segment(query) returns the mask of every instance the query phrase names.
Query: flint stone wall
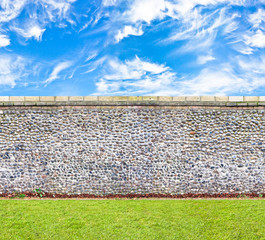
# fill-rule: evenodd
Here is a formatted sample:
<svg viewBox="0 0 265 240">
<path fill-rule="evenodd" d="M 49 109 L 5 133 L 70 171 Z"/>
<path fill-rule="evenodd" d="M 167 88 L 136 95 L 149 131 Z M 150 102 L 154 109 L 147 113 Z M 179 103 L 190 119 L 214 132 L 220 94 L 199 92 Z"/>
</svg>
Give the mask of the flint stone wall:
<svg viewBox="0 0 265 240">
<path fill-rule="evenodd" d="M 63 102 L 59 105 L 55 104 L 21 104 L 3 104 L 0 108 L 0 193 L 33 191 L 36 187 L 51 193 L 79 194 L 83 193 L 100 195 L 136 193 L 140 194 L 151 193 L 177 194 L 192 193 L 259 193 L 264 192 L 265 184 L 265 109 L 261 104 L 253 102 L 245 107 L 241 107 L 239 102 L 232 107 L 215 104 L 200 104 L 186 105 L 159 103 L 155 102 L 144 104 L 129 104 L 125 107 L 123 103 L 104 104 L 86 104 Z"/>
</svg>

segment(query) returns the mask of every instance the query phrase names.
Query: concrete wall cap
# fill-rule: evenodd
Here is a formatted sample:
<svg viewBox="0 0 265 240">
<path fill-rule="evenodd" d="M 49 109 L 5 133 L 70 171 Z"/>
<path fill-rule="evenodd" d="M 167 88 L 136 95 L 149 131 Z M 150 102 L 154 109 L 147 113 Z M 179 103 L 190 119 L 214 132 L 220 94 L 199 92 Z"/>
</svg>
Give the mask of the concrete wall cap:
<svg viewBox="0 0 265 240">
<path fill-rule="evenodd" d="M 49 105 L 63 106 L 72 105 L 76 106 L 80 105 L 97 106 L 116 106 L 114 107 L 123 106 L 153 106 L 222 106 L 264 106 L 265 96 L 0 96 L 0 105 L 5 106 L 10 106 L 14 105 L 19 106 L 28 105 L 40 106 Z"/>
</svg>

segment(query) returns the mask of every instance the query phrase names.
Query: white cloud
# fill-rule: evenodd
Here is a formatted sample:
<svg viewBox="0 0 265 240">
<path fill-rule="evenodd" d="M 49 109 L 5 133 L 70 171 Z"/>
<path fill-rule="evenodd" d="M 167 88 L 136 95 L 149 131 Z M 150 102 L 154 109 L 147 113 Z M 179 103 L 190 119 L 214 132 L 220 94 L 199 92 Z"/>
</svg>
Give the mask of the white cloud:
<svg viewBox="0 0 265 240">
<path fill-rule="evenodd" d="M 138 21 L 142 21 L 146 22 L 150 24 L 151 21 L 155 19 L 161 19 L 165 17 L 165 12 L 167 3 L 169 3 L 168 1 L 162 0 L 151 0 L 153 1 L 147 0 L 135 0 L 130 7 L 130 9 L 123 14 L 127 19 L 128 17 L 131 22 L 135 23 Z"/>
<path fill-rule="evenodd" d="M 142 60 L 136 56 L 133 60 L 127 60 L 122 62 L 117 59 L 106 59 L 104 74 L 100 80 L 96 83 L 97 89 L 97 94 L 109 94 L 113 95 L 118 94 L 145 94 L 167 88 L 171 84 L 175 78 L 175 73 L 168 67 L 162 64 L 158 64 L 147 61 Z"/>
<path fill-rule="evenodd" d="M 222 66 L 218 67 L 220 68 L 214 69 L 210 69 L 206 68 L 201 71 L 196 77 L 190 79 L 184 80 L 180 82 L 178 87 L 179 91 L 179 95 L 226 95 L 235 91 L 235 86 L 237 86 L 237 91 L 239 91 L 246 88 L 248 85 L 247 81 L 239 77 L 234 74 L 232 69 Z"/>
<path fill-rule="evenodd" d="M 168 91 L 168 94 L 173 95 L 231 95 L 240 93 L 243 94 L 250 94 L 257 89 L 261 87 L 265 87 L 265 55 L 260 57 L 252 56 L 240 56 L 229 59 L 228 63 L 221 63 L 217 65 L 202 69 L 197 76 L 185 76 L 181 81 L 177 82 L 175 81 L 171 91 L 172 92 Z"/>
<path fill-rule="evenodd" d="M 27 1 L 28 0 L 1 0 L 0 3 L 1 10 L 0 11 L 0 22 L 8 22 L 13 19 L 17 17 L 20 13 L 25 5 Z"/>
<path fill-rule="evenodd" d="M 102 75 L 96 83 L 97 89 L 94 95 L 172 95 L 231 95 L 240 93 L 250 94 L 255 90 L 261 87 L 265 87 L 265 55 L 258 57 L 245 55 L 225 60 L 229 63 L 219 63 L 201 69 L 198 74 L 185 74 L 181 76 L 165 65 L 150 62 L 137 57 L 131 60 L 121 61 L 110 57 L 106 58 L 104 64 L 101 65 L 102 69 Z M 197 58 L 203 63 L 214 60 L 211 54 Z"/>
<path fill-rule="evenodd" d="M 94 58 L 92 54 L 92 58 L 91 58 L 85 61 L 88 61 L 88 64 L 83 65 L 82 67 L 86 67 L 88 69 L 82 74 L 91 73 L 89 72 L 94 72 L 98 67 L 102 67 L 102 65 L 106 63 L 107 59 L 107 56 L 102 57 L 94 61 L 89 62 L 91 61 L 90 60 Z"/>
<path fill-rule="evenodd" d="M 98 54 L 98 52 L 97 51 L 93 51 L 89 53 L 85 61 L 86 62 L 91 60 L 95 58 Z"/>
<path fill-rule="evenodd" d="M 159 19 L 163 19 L 167 16 L 177 19 L 181 19 L 184 20 L 188 18 L 195 10 L 200 8 L 200 7 L 215 6 L 222 4 L 226 4 L 226 6 L 233 5 L 239 5 L 244 6 L 246 1 L 242 0 L 188 0 L 190 1 L 184 0 L 178 0 L 174 1 L 166 0 L 133 0 L 128 7 L 129 9 L 123 13 L 124 17 L 132 23 L 140 22 L 145 22 L 149 24 L 154 20 Z"/>
<path fill-rule="evenodd" d="M 257 57 L 237 57 L 237 62 L 240 68 L 244 70 L 245 71 L 260 74 L 264 74 L 265 76 L 265 56 L 261 55 L 263 56 Z"/>
<path fill-rule="evenodd" d="M 0 49 L 2 47 L 6 47 L 6 46 L 10 45 L 10 40 L 8 36 L 1 34 L 0 35 Z"/>
<path fill-rule="evenodd" d="M 117 4 L 118 0 L 103 0 L 102 3 L 103 6 L 113 6 Z"/>
<path fill-rule="evenodd" d="M 20 14 L 22 10 L 28 6 L 32 5 L 31 11 L 32 10 L 37 9 L 40 5 L 42 8 L 42 12 L 38 10 L 38 14 L 40 18 L 44 13 L 50 20 L 55 20 L 56 16 L 62 18 L 66 17 L 72 3 L 76 1 L 77 0 L 1 0 L 0 2 L 0 6 L 2 10 L 0 12 L 0 22 L 8 22 L 16 18 Z M 31 16 L 35 14 L 31 12 Z"/>
<path fill-rule="evenodd" d="M 117 24 L 119 27 L 118 33 L 115 33 L 114 37 L 116 44 L 124 38 L 130 36 L 130 35 L 139 36 L 143 34 L 142 25 L 144 23 L 150 24 L 152 20 L 159 19 L 164 19 L 167 14 L 167 4 L 172 4 L 167 1 L 163 0 L 136 0 L 132 1 L 127 1 L 128 5 L 126 10 L 121 13 L 115 12 L 113 16 L 110 12 L 112 24 Z M 110 1 L 105 2 L 116 4 L 118 1 Z M 103 1 L 103 6 L 107 4 Z"/>
<path fill-rule="evenodd" d="M 250 15 L 248 19 L 251 24 L 252 24 L 254 28 L 259 28 L 262 23 L 265 22 L 265 10 L 260 8 L 259 10 L 258 8 L 258 11 Z"/>
<path fill-rule="evenodd" d="M 226 3 L 228 5 L 244 5 L 246 1 L 236 0 L 180 0 L 176 1 L 162 0 L 135 0 L 129 5 L 129 9 L 123 15 L 127 18 L 133 23 L 140 21 L 150 24 L 152 20 L 159 19 L 163 19 L 167 16 L 178 19 L 183 19 L 189 16 L 194 10 L 195 6 L 205 6 L 222 4 Z"/>
<path fill-rule="evenodd" d="M 226 4 L 227 6 L 232 5 L 236 5 L 243 6 L 246 4 L 247 0 L 187 0 L 178 0 L 175 8 L 175 11 L 177 11 L 179 15 L 184 16 L 191 11 L 197 6 L 216 6 L 222 4 Z"/>
<path fill-rule="evenodd" d="M 197 8 L 185 14 L 180 20 L 179 26 L 176 31 L 172 33 L 170 37 L 166 38 L 163 42 L 169 42 L 189 39 L 192 41 L 195 39 L 202 39 L 204 36 L 206 39 L 210 37 L 220 29 L 220 27 L 224 27 L 223 28 L 222 34 L 228 34 L 237 29 L 238 23 L 234 20 L 239 17 L 241 17 L 237 14 L 228 15 L 227 11 L 227 7 L 222 8 L 214 11 L 210 11 L 206 13 L 202 13 L 202 8 Z"/>
<path fill-rule="evenodd" d="M 142 27 L 137 28 L 135 27 L 129 26 L 125 26 L 123 30 L 119 30 L 116 36 L 115 37 L 116 42 L 118 42 L 122 40 L 124 38 L 129 36 L 130 35 L 139 36 L 143 34 Z"/>
<path fill-rule="evenodd" d="M 235 91 L 235 86 L 240 86 L 239 90 L 245 90 L 250 86 L 249 81 L 234 74 L 234 70 L 227 65 L 223 65 L 218 68 L 205 68 L 195 77 L 180 77 L 168 67 L 162 64 L 158 64 L 147 61 L 144 61 L 136 57 L 135 59 L 128 61 L 121 62 L 116 59 L 114 60 L 109 60 L 105 66 L 108 65 L 107 69 L 104 70 L 104 74 L 96 84 L 97 88 L 95 95 L 99 94 L 100 95 L 104 94 L 117 95 L 164 95 L 205 95 L 218 94 L 225 95 Z M 207 56 L 208 60 L 211 57 Z M 206 57 L 202 60 L 205 61 Z"/>
<path fill-rule="evenodd" d="M 265 46 L 265 36 L 264 32 L 259 29 L 254 33 L 250 33 L 249 35 L 245 35 L 243 36 L 244 38 L 244 42 L 248 45 L 252 47 L 264 48 Z"/>
<path fill-rule="evenodd" d="M 202 55 L 197 58 L 197 63 L 201 65 L 202 65 L 210 61 L 216 60 L 214 59 L 216 58 L 211 55 Z"/>
<path fill-rule="evenodd" d="M 165 20 L 168 16 L 174 23 L 171 28 L 172 34 L 166 41 L 162 40 L 162 42 L 178 41 L 188 39 L 193 39 L 200 36 L 201 31 L 210 35 L 214 31 L 218 31 L 222 26 L 222 34 L 227 35 L 238 29 L 239 22 L 234 20 L 240 17 L 236 12 L 230 13 L 230 6 L 235 5 L 245 6 L 248 2 L 244 0 L 176 0 L 172 1 L 168 0 L 133 0 L 131 1 L 123 1 L 126 10 L 122 12 L 115 11 L 109 12 L 106 14 L 110 19 L 115 28 L 118 26 L 119 32 L 114 36 L 116 43 L 125 37 L 132 35 L 142 35 L 146 25 L 151 25 L 152 22 L 156 20 Z M 102 3 L 103 6 L 108 5 L 117 4 L 117 1 L 107 0 Z M 207 7 L 209 11 L 204 11 Z"/>
<path fill-rule="evenodd" d="M 31 25 L 30 23 L 30 25 L 25 27 L 21 29 L 19 28 L 13 27 L 13 30 L 17 32 L 17 33 L 25 38 L 34 38 L 38 41 L 41 41 L 43 33 L 44 33 L 46 29 L 34 24 L 35 25 Z"/>
<path fill-rule="evenodd" d="M 241 53 L 241 54 L 248 55 L 252 54 L 254 50 L 254 49 L 242 43 L 235 43 L 237 44 L 233 44 L 232 48 Z"/>
<path fill-rule="evenodd" d="M 66 69 L 70 67 L 73 63 L 70 61 L 64 61 L 66 62 L 62 62 L 56 65 L 50 75 L 43 83 L 45 83 L 45 87 L 46 86 L 52 82 L 60 77 L 59 75 L 60 73 L 61 72 Z"/>
<path fill-rule="evenodd" d="M 77 0 L 2 0 L 0 3 L 0 22 L 5 23 L 1 27 L 7 31 L 13 30 L 20 35 L 26 38 L 34 38 L 38 41 L 40 41 L 43 33 L 45 30 L 45 26 L 49 24 L 49 22 L 56 22 L 60 28 L 64 24 L 65 20 L 73 24 L 73 22 L 69 16 L 69 11 L 72 4 Z M 18 19 L 18 15 L 19 16 L 24 9 L 25 16 Z"/>
<path fill-rule="evenodd" d="M 0 85 L 5 85 L 13 87 L 16 85 L 16 81 L 20 80 L 22 78 L 24 74 L 25 65 L 26 61 L 25 59 L 19 56 L 4 55 L 0 55 Z"/>
<path fill-rule="evenodd" d="M 214 43 L 216 38 L 217 32 L 218 31 L 213 31 L 210 33 L 207 32 L 203 30 L 200 32 L 195 36 L 189 40 L 182 46 L 180 50 L 177 51 L 182 52 L 193 52 L 195 51 L 200 52 L 204 52 L 205 50 L 209 50 Z"/>
<path fill-rule="evenodd" d="M 108 61 L 108 65 L 110 66 L 110 74 L 105 75 L 104 78 L 107 80 L 112 80 L 131 79 L 139 79 L 143 76 L 149 73 L 152 74 L 159 74 L 168 70 L 169 68 L 163 65 L 152 63 L 148 61 L 144 61 L 140 59 L 140 58 L 136 56 L 135 59 L 129 61 L 127 60 L 123 63 L 117 60 L 117 59 Z"/>
<path fill-rule="evenodd" d="M 239 23 L 235 21 L 232 21 L 228 23 L 224 28 L 223 33 L 226 35 L 232 32 L 233 32 L 239 28 Z"/>
<path fill-rule="evenodd" d="M 45 9 L 45 11 L 48 16 L 50 21 L 55 21 L 57 17 L 58 18 L 66 18 L 72 3 L 73 3 L 77 0 L 38 0 L 39 4 L 43 6 Z"/>
<path fill-rule="evenodd" d="M 175 9 L 178 14 L 182 17 L 183 17 L 187 14 L 191 14 L 190 13 L 194 8 L 195 6 L 199 4 L 205 6 L 212 4 L 210 5 L 216 5 L 223 2 L 226 2 L 226 0 L 202 0 L 204 1 L 198 0 L 188 0 L 190 1 L 183 0 L 179 0 L 175 6 Z"/>
<path fill-rule="evenodd" d="M 264 69 L 265 63 L 265 55 L 255 56 L 256 55 L 252 55 L 248 56 L 238 56 L 236 59 L 238 66 L 242 76 L 245 80 L 249 82 L 249 86 L 247 90 L 251 92 L 261 87 L 265 87 L 265 67 Z"/>
</svg>

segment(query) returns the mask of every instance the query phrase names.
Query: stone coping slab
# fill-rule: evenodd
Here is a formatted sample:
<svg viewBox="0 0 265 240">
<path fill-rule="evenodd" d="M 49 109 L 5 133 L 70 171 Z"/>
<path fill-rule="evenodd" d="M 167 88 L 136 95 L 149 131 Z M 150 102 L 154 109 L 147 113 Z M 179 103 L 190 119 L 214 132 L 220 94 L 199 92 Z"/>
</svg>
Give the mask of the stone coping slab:
<svg viewBox="0 0 265 240">
<path fill-rule="evenodd" d="M 0 96 L 0 106 L 226 106 L 230 107 L 237 106 L 252 106 L 250 107 L 259 106 L 265 106 L 265 96 Z"/>
</svg>

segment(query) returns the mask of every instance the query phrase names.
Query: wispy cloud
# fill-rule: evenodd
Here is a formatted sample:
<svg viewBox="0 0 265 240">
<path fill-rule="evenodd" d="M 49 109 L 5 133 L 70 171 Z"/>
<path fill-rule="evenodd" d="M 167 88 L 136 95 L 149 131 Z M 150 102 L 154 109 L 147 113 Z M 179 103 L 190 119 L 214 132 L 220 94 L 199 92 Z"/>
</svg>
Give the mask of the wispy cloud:
<svg viewBox="0 0 265 240">
<path fill-rule="evenodd" d="M 183 48 L 177 49 L 176 53 L 177 52 L 185 53 L 188 52 L 202 52 L 209 51 L 213 45 L 214 45 L 217 34 L 217 31 L 213 31 L 210 33 L 207 32 L 203 30 L 199 33 L 193 38 L 191 38 L 188 40 L 186 42 L 182 47 Z"/>
<path fill-rule="evenodd" d="M 143 60 L 136 56 L 133 60 L 127 60 L 123 62 L 117 59 L 106 59 L 104 74 L 99 80 L 96 84 L 97 88 L 97 94 L 109 94 L 113 95 L 118 94 L 122 94 L 122 95 L 130 93 L 131 94 L 146 94 L 166 88 L 169 84 L 173 82 L 175 78 L 175 73 L 168 67 L 162 64 L 153 63 L 147 60 Z"/>
<path fill-rule="evenodd" d="M 239 43 L 233 44 L 232 48 L 239 52 L 240 53 L 245 55 L 249 55 L 253 53 L 254 51 L 254 49 L 246 45 L 241 42 Z"/>
<path fill-rule="evenodd" d="M 178 94 L 176 95 L 232 95 L 241 93 L 242 94 L 251 94 L 258 89 L 265 86 L 265 70 L 264 66 L 265 62 L 265 56 L 263 55 L 258 57 L 254 56 L 240 56 L 230 59 L 226 62 L 221 63 L 208 67 L 203 68 L 198 75 L 193 76 L 189 75 L 184 76 L 181 81 L 176 84 L 176 80 L 174 83 L 175 88 L 172 88 L 170 95 Z"/>
<path fill-rule="evenodd" d="M 51 22 L 55 22 L 61 26 L 63 20 L 65 19 L 70 22 L 69 11 L 72 3 L 76 1 L 76 0 L 17 0 L 5 0 L 0 2 L 0 23 L 3 23 L 1 27 L 5 30 L 7 37 L 10 30 L 13 31 L 27 39 L 30 38 L 34 38 L 38 41 L 40 41 L 43 33 L 45 30 L 45 26 Z M 24 18 L 18 18 L 23 11 Z"/>
<path fill-rule="evenodd" d="M 264 67 L 265 61 L 265 55 L 258 58 L 254 57 L 240 57 L 232 59 L 230 63 L 220 63 L 209 67 L 205 67 L 197 74 L 179 74 L 175 72 L 170 68 L 162 64 L 153 63 L 149 61 L 143 60 L 137 57 L 132 60 L 127 60 L 123 62 L 117 59 L 106 59 L 102 75 L 96 83 L 97 89 L 94 95 L 232 95 L 241 92 L 246 94 L 250 94 L 257 89 L 261 87 L 265 87 L 265 71 Z M 210 55 L 202 57 L 202 62 L 206 62 L 215 59 Z"/>
<path fill-rule="evenodd" d="M 126 10 L 120 13 L 117 11 L 109 12 L 107 16 L 111 16 L 111 22 L 123 28 L 130 26 L 130 30 L 135 29 L 141 27 L 141 31 L 144 31 L 144 25 L 152 25 L 151 23 L 156 20 L 162 21 L 168 17 L 175 21 L 178 31 L 176 31 L 167 39 L 172 41 L 181 40 L 189 38 L 195 34 L 195 37 L 201 31 L 208 32 L 210 33 L 221 26 L 225 27 L 223 33 L 227 34 L 237 29 L 237 22 L 232 20 L 239 16 L 235 13 L 230 16 L 226 14 L 226 10 L 231 6 L 236 5 L 244 6 L 247 2 L 243 0 L 206 0 L 202 1 L 198 0 L 178 0 L 174 1 L 168 0 L 134 0 L 132 1 L 128 1 L 126 5 L 123 0 L 123 2 L 126 6 Z M 115 5 L 118 1 L 103 1 L 102 5 L 104 6 Z M 202 11 L 210 5 L 213 11 L 208 12 Z M 221 5 L 221 9 L 214 10 L 219 5 Z M 124 32 L 124 29 L 119 29 L 120 33 Z M 139 36 L 141 34 L 131 34 Z M 129 36 L 129 33 L 125 36 Z M 117 35 L 113 37 L 117 38 Z"/>
<path fill-rule="evenodd" d="M 43 33 L 44 33 L 46 29 L 34 24 L 34 25 L 31 24 L 27 26 L 21 29 L 22 28 L 19 28 L 13 27 L 13 30 L 17 32 L 20 35 L 27 39 L 31 38 L 35 38 L 35 40 L 40 41 L 41 41 Z"/>
<path fill-rule="evenodd" d="M 53 88 L 52 82 L 56 80 L 61 85 L 68 84 L 67 91 L 71 89 L 70 85 L 74 83 L 88 85 L 94 90 L 94 94 L 103 95 L 182 95 L 231 94 L 255 92 L 259 88 L 265 88 L 264 56 L 265 40 L 265 19 L 264 0 L 251 1 L 247 0 L 115 0 L 89 1 L 64 0 L 0 0 L 0 82 L 1 86 L 17 87 L 23 85 L 42 87 L 50 84 L 49 89 Z M 66 79 L 62 84 L 59 79 Z M 22 58 L 19 53 L 25 54 Z"/>
<path fill-rule="evenodd" d="M 77 0 L 38 0 L 39 3 L 45 10 L 46 8 L 45 12 L 50 21 L 56 21 L 59 17 L 59 19 L 68 18 L 68 14 L 71 7 L 71 4 L 75 2 Z"/>
<path fill-rule="evenodd" d="M 4 85 L 9 86 L 13 88 L 16 84 L 16 81 L 18 81 L 22 78 L 25 73 L 25 67 L 27 60 L 19 56 L 8 55 L 4 54 L 5 55 L 0 55 L 0 85 Z"/>
<path fill-rule="evenodd" d="M 258 28 L 262 27 L 262 25 L 265 21 L 265 10 L 262 8 L 258 9 L 255 13 L 249 15 L 248 20 L 251 24 L 252 24 L 253 28 Z"/>
<path fill-rule="evenodd" d="M 238 25 L 237 20 L 240 16 L 239 14 L 235 13 L 230 14 L 227 7 L 222 7 L 218 9 L 204 13 L 203 12 L 204 8 L 198 8 L 194 9 L 186 14 L 183 18 L 181 17 L 180 22 L 176 25 L 178 26 L 177 30 L 173 31 L 170 36 L 163 39 L 164 40 L 159 41 L 164 44 L 171 44 L 177 41 L 186 41 L 180 50 L 177 50 L 177 52 L 184 52 L 197 51 L 199 52 L 211 49 L 212 46 L 216 43 L 216 39 L 218 35 L 227 35 L 230 37 L 232 32 L 238 29 Z"/>
<path fill-rule="evenodd" d="M 70 67 L 73 63 L 70 61 L 63 61 L 65 62 L 61 62 L 55 66 L 53 70 L 47 79 L 43 82 L 45 85 L 46 86 L 52 82 L 60 77 L 59 74 L 64 70 Z"/>
<path fill-rule="evenodd" d="M 119 1 L 117 0 L 103 0 L 102 3 L 103 6 L 112 6 L 117 5 L 115 4 Z"/>
<path fill-rule="evenodd" d="M 235 86 L 239 86 L 240 89 L 236 89 L 239 91 L 244 89 L 248 86 L 248 82 L 241 78 L 236 75 L 233 70 L 228 66 L 223 65 L 218 68 L 206 68 L 201 71 L 198 75 L 192 78 L 187 78 L 180 82 L 178 87 L 177 94 L 180 95 L 228 95 L 233 93 Z"/>
<path fill-rule="evenodd" d="M 214 58 L 211 54 L 207 55 L 202 55 L 198 56 L 197 60 L 198 64 L 202 65 L 210 61 L 211 61 L 215 60 L 215 56 Z"/>
</svg>

